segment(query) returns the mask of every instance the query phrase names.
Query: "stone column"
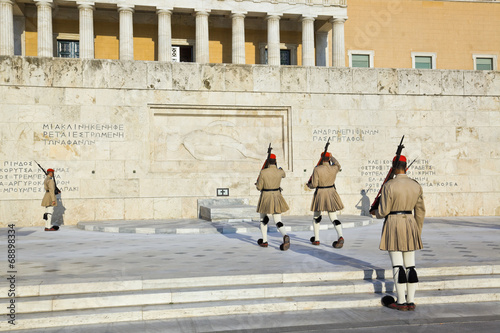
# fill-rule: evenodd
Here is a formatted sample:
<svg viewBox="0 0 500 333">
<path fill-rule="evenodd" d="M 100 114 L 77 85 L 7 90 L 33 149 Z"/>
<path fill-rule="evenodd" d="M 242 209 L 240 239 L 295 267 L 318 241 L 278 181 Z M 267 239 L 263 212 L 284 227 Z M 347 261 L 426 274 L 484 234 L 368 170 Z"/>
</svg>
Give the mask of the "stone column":
<svg viewBox="0 0 500 333">
<path fill-rule="evenodd" d="M 158 61 L 172 61 L 172 48 L 171 25 L 171 21 L 172 9 L 157 9 L 158 21 Z"/>
<path fill-rule="evenodd" d="M 119 19 L 119 54 L 120 60 L 134 60 L 133 34 L 133 15 L 134 11 L 133 7 L 126 5 L 118 5 Z"/>
<path fill-rule="evenodd" d="M 330 21 L 333 23 L 333 36 L 332 67 L 345 67 L 345 57 L 344 28 L 344 24 L 347 18 L 334 18 Z"/>
<path fill-rule="evenodd" d="M 245 28 L 244 24 L 245 14 L 241 13 L 234 13 L 231 15 L 232 19 L 232 64 L 246 64 L 245 55 Z"/>
<path fill-rule="evenodd" d="M 80 58 L 85 59 L 94 59 L 94 29 L 93 20 L 94 2 L 77 2 L 79 11 L 79 35 L 80 39 L 79 44 L 79 54 Z"/>
<path fill-rule="evenodd" d="M 52 25 L 52 1 L 44 0 L 35 1 L 37 8 L 37 31 L 38 39 L 37 37 L 38 47 L 38 57 L 53 57 L 54 55 Z"/>
<path fill-rule="evenodd" d="M 198 63 L 209 63 L 209 34 L 208 19 L 210 11 L 206 10 L 195 10 L 196 22 L 196 47 L 195 45 L 196 61 Z"/>
<path fill-rule="evenodd" d="M 13 9 L 13 2 L 10 0 L 0 0 L 0 55 L 14 56 L 14 32 Z"/>
<path fill-rule="evenodd" d="M 270 15 L 266 17 L 267 21 L 268 35 L 268 64 L 271 65 L 278 66 L 281 64 L 280 59 L 280 28 L 279 24 L 280 16 L 278 15 Z"/>
<path fill-rule="evenodd" d="M 315 66 L 314 41 L 314 18 L 305 16 L 301 19 L 302 23 L 302 66 Z"/>
<path fill-rule="evenodd" d="M 328 66 L 329 64 L 328 40 L 328 32 L 317 32 L 316 35 L 316 65 L 319 66 Z"/>
</svg>

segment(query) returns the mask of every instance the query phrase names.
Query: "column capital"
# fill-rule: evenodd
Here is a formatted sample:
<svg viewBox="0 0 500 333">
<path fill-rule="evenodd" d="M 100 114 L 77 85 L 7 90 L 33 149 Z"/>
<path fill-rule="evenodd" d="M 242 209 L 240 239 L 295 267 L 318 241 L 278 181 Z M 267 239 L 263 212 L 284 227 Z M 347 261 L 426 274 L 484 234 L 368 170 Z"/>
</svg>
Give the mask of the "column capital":
<svg viewBox="0 0 500 333">
<path fill-rule="evenodd" d="M 245 18 L 247 14 L 247 12 L 232 12 L 231 14 L 231 18 Z"/>
<path fill-rule="evenodd" d="M 0 0 L 0 3 L 5 3 L 13 5 L 15 2 L 14 0 Z"/>
<path fill-rule="evenodd" d="M 95 2 L 87 1 L 78 1 L 76 2 L 78 9 L 88 9 L 95 10 Z"/>
<path fill-rule="evenodd" d="M 315 20 L 317 17 L 317 15 L 303 15 L 300 20 L 301 22 L 304 21 L 315 21 Z"/>
<path fill-rule="evenodd" d="M 265 19 L 268 20 L 277 19 L 275 20 L 280 20 L 280 19 L 282 16 L 282 14 L 272 13 L 268 13 L 268 14 Z"/>
<path fill-rule="evenodd" d="M 173 8 L 169 7 L 157 7 L 156 12 L 158 14 L 169 14 L 171 15 L 173 11 Z"/>
<path fill-rule="evenodd" d="M 329 20 L 329 22 L 334 23 L 345 23 L 345 22 L 347 19 L 347 17 L 334 17 Z"/>
<path fill-rule="evenodd" d="M 35 3 L 37 7 L 41 6 L 45 6 L 54 7 L 54 4 L 52 0 L 34 0 Z"/>
<path fill-rule="evenodd" d="M 195 11 L 195 15 L 198 16 L 209 16 L 209 15 L 211 11 L 210 9 L 199 9 L 195 8 L 194 11 Z"/>
<path fill-rule="evenodd" d="M 135 11 L 134 9 L 134 5 L 124 4 L 118 4 L 118 12 L 129 12 L 134 13 Z"/>
</svg>

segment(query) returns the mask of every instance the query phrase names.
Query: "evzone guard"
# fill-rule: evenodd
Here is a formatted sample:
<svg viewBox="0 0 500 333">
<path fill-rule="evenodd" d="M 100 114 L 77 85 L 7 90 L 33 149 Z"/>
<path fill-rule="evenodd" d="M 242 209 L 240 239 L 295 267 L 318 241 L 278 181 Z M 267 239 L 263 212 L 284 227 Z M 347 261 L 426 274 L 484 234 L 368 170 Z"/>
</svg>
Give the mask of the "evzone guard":
<svg viewBox="0 0 500 333">
<path fill-rule="evenodd" d="M 388 251 L 393 268 L 393 275 L 397 296 L 397 301 L 391 296 L 382 297 L 382 304 L 392 309 L 403 311 L 414 311 L 416 307 L 414 301 L 418 279 L 415 267 L 415 250 L 423 249 L 421 235 L 425 214 L 425 208 L 422 188 L 419 183 L 406 175 L 407 165 L 406 157 L 400 154 L 403 148 L 402 139 L 394 158 L 392 167 L 369 212 L 379 218 L 385 218 L 379 249 Z"/>
<path fill-rule="evenodd" d="M 45 223 L 45 231 L 57 231 L 59 228 L 59 226 L 52 226 L 51 221 L 53 214 L 54 208 L 57 204 L 56 194 L 60 192 L 57 188 L 54 178 L 54 170 L 49 168 L 46 172 L 46 177 L 44 181 L 44 187 L 45 193 L 40 206 L 45 207 L 45 212 L 43 216 Z"/>
<path fill-rule="evenodd" d="M 286 176 L 282 168 L 277 168 L 276 160 L 276 156 L 271 153 L 271 145 L 269 145 L 268 152 L 268 157 L 265 162 L 256 183 L 257 190 L 261 191 L 257 207 L 257 212 L 260 213 L 260 227 L 263 237 L 256 242 L 262 247 L 268 247 L 268 242 L 267 235 L 269 218 L 268 214 L 272 215 L 277 228 L 283 237 L 283 242 L 280 246 L 280 250 L 284 251 L 288 250 L 290 246 L 290 238 L 287 234 L 281 219 L 281 213 L 288 211 L 289 207 L 281 194 L 281 180 Z"/>
<path fill-rule="evenodd" d="M 335 188 L 335 182 L 337 173 L 342 170 L 339 163 L 331 154 L 327 152 L 329 143 L 327 142 L 325 149 L 307 184 L 308 188 L 316 188 L 311 205 L 311 209 L 314 213 L 313 218 L 313 225 L 314 235 L 310 240 L 313 245 L 320 245 L 319 230 L 322 217 L 320 212 L 326 211 L 337 233 L 338 240 L 331 245 L 335 248 L 342 248 L 344 243 L 342 231 L 342 226 L 339 220 L 336 212 L 342 210 L 344 206 Z"/>
</svg>

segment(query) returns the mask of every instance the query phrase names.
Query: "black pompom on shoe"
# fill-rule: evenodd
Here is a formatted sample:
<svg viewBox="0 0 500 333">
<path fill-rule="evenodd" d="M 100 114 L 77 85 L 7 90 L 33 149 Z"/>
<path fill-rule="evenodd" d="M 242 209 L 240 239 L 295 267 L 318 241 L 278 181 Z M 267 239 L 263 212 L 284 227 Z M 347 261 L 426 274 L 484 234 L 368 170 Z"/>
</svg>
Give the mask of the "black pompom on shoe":
<svg viewBox="0 0 500 333">
<path fill-rule="evenodd" d="M 337 240 L 339 241 L 334 241 L 332 244 L 333 247 L 335 248 L 339 248 L 339 249 L 343 247 L 344 242 L 344 238 L 342 237 L 341 237 Z"/>
<path fill-rule="evenodd" d="M 258 239 L 257 243 L 258 243 L 259 246 L 264 247 L 268 247 L 268 242 L 263 242 L 263 239 Z"/>
<path fill-rule="evenodd" d="M 396 302 L 394 298 L 395 297 L 389 296 L 391 295 L 387 295 L 383 297 L 382 296 L 381 303 L 384 306 L 388 306 L 388 305 Z"/>
</svg>

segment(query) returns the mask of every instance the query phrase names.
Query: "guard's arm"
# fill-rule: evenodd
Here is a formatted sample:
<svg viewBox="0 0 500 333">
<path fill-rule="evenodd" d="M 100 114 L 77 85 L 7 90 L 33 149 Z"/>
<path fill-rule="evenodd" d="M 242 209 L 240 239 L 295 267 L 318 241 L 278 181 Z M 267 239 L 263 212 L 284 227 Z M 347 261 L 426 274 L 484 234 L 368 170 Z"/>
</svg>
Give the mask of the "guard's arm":
<svg viewBox="0 0 500 333">
<path fill-rule="evenodd" d="M 315 167 L 313 171 L 313 175 L 311 176 L 311 180 L 310 184 L 312 184 L 308 187 L 312 188 L 315 188 L 319 186 L 319 175 L 317 169 L 317 167 Z"/>
<path fill-rule="evenodd" d="M 341 170 L 341 166 L 339 162 L 332 156 L 331 155 L 330 160 L 332 164 L 332 165 L 337 166 L 339 170 Z"/>
<path fill-rule="evenodd" d="M 421 187 L 420 190 L 419 197 L 415 206 L 414 212 L 414 216 L 418 226 L 420 234 L 422 231 L 425 215 L 425 206 L 423 196 L 423 191 Z"/>
<path fill-rule="evenodd" d="M 389 187 L 384 184 L 380 198 L 380 202 L 377 210 L 375 210 L 376 214 L 375 214 L 377 218 L 385 218 L 391 211 L 392 207 L 392 199 Z"/>
<path fill-rule="evenodd" d="M 264 184 L 261 173 L 259 173 L 259 176 L 257 180 L 256 186 L 257 190 L 261 191 L 263 189 L 264 185 Z"/>
<path fill-rule="evenodd" d="M 51 201 L 52 203 L 56 202 L 55 187 L 55 183 L 53 179 L 51 179 L 48 183 L 50 198 L 51 196 Z"/>
</svg>

